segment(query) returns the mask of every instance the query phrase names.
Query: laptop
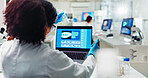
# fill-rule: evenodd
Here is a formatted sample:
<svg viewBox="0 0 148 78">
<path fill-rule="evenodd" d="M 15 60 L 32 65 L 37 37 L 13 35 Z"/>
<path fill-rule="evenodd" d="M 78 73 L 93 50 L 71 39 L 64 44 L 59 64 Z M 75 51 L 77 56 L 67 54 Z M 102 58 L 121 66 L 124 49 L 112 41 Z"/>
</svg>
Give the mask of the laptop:
<svg viewBox="0 0 148 78">
<path fill-rule="evenodd" d="M 64 52 L 66 55 L 72 59 L 80 60 L 84 60 L 86 57 L 86 56 L 88 53 L 91 47 L 92 41 L 92 26 L 57 26 L 56 33 L 56 44 L 55 48 L 59 50 Z"/>
</svg>

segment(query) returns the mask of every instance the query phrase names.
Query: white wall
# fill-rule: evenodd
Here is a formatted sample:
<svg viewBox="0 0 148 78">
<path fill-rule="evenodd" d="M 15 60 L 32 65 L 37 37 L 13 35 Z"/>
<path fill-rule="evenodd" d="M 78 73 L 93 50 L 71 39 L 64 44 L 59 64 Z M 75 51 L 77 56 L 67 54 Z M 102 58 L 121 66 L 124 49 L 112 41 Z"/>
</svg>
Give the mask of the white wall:
<svg viewBox="0 0 148 78">
<path fill-rule="evenodd" d="M 146 18 L 148 19 L 148 0 L 133 0 L 133 13 L 134 17 L 139 18 L 139 17 L 147 19 Z"/>
<path fill-rule="evenodd" d="M 142 30 L 144 34 L 144 42 L 148 43 L 148 30 L 147 32 L 148 26 L 148 7 L 147 9 L 148 5 L 148 0 L 133 0 L 133 14 L 134 18 L 139 18 L 143 19 L 142 22 Z M 147 19 L 147 21 L 144 21 L 144 19 Z M 140 21 L 139 20 L 139 22 L 140 22 Z"/>
<path fill-rule="evenodd" d="M 0 0 L 0 27 L 4 26 L 3 23 L 3 13 L 6 5 L 6 1 L 4 0 Z"/>
<path fill-rule="evenodd" d="M 53 5 L 57 10 L 58 11 L 71 12 L 70 3 L 71 2 L 65 1 L 60 2 L 54 1 L 51 2 Z"/>
<path fill-rule="evenodd" d="M 3 12 L 5 8 L 6 4 L 6 1 L 4 0 L 0 0 L 0 27 L 4 26 L 3 23 Z M 1 64 L 1 54 L 0 56 L 0 66 Z M 1 70 L 1 65 L 0 67 L 0 72 Z"/>
</svg>

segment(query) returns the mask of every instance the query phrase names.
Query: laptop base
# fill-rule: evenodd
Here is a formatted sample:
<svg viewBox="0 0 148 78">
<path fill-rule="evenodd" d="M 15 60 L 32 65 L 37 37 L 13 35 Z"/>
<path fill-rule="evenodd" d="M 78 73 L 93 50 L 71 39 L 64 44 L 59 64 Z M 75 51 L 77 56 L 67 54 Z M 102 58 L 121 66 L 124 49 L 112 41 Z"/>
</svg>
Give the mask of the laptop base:
<svg viewBox="0 0 148 78">
<path fill-rule="evenodd" d="M 83 52 L 71 51 L 64 51 L 65 54 L 72 59 L 79 60 L 85 60 L 86 56 L 88 52 Z"/>
</svg>

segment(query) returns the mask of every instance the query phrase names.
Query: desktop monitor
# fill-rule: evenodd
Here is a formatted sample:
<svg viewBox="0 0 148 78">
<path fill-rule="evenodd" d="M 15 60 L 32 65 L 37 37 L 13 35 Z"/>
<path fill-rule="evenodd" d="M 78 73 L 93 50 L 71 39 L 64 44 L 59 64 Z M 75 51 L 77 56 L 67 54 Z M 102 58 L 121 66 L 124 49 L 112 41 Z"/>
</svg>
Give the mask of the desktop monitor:
<svg viewBox="0 0 148 78">
<path fill-rule="evenodd" d="M 135 19 L 131 18 L 124 18 L 122 22 L 122 24 L 120 34 L 126 35 L 130 36 L 131 34 L 131 28 L 133 25 L 133 20 Z"/>
<path fill-rule="evenodd" d="M 112 23 L 112 19 L 104 19 L 103 22 L 101 29 L 104 31 L 106 31 L 111 28 Z"/>
<path fill-rule="evenodd" d="M 93 19 L 94 21 L 95 19 L 94 12 L 83 12 L 82 15 L 82 21 L 85 21 L 87 17 L 87 16 L 91 16 Z"/>
<path fill-rule="evenodd" d="M 92 26 L 57 26 L 56 35 L 56 49 L 61 50 L 72 50 L 76 51 L 79 50 L 88 50 L 88 52 L 91 47 L 92 39 Z"/>
</svg>

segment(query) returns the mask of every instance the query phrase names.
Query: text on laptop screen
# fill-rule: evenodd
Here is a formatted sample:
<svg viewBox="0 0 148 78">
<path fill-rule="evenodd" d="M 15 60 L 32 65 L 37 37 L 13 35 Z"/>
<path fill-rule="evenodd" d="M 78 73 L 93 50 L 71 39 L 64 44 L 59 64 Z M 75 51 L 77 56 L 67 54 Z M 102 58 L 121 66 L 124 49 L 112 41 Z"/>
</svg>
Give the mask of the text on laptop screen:
<svg viewBox="0 0 148 78">
<path fill-rule="evenodd" d="M 56 39 L 57 37 L 56 42 L 56 48 L 75 48 L 86 49 L 90 49 L 91 45 L 92 33 L 92 29 L 57 29 L 57 35 Z"/>
</svg>

